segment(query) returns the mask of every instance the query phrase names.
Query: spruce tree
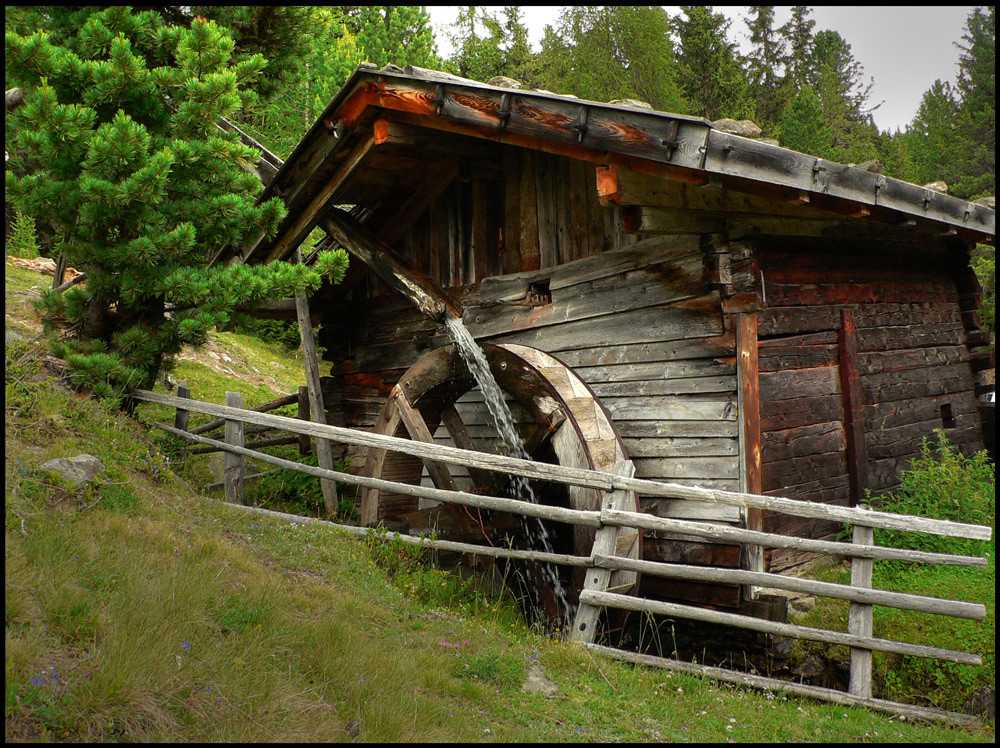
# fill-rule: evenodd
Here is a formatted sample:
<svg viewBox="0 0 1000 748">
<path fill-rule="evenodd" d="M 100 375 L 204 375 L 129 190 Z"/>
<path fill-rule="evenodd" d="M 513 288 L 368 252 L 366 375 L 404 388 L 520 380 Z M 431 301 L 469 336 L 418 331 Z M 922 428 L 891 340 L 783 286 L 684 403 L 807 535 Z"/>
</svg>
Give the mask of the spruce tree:
<svg viewBox="0 0 1000 748">
<path fill-rule="evenodd" d="M 738 119 L 755 117 L 754 107 L 749 92 L 746 79 L 738 57 L 735 44 L 728 41 L 727 34 L 731 23 L 722 13 L 713 13 L 707 6 L 680 6 L 683 14 L 675 19 L 674 24 L 679 40 L 677 51 L 680 80 L 689 103 L 695 114 L 711 119 L 726 117 Z"/>
<path fill-rule="evenodd" d="M 788 58 L 785 40 L 774 26 L 774 6 L 751 6 L 749 15 L 743 18 L 749 30 L 748 38 L 751 44 L 751 50 L 747 56 L 747 77 L 750 93 L 756 103 L 757 123 L 766 131 L 778 121 L 789 99 L 788 87 L 783 86 L 785 67 Z"/>
<path fill-rule="evenodd" d="M 810 87 L 806 86 L 801 89 L 787 107 L 781 121 L 781 144 L 796 151 L 833 160 L 837 154 L 834 149 L 832 136 L 823 118 L 822 103 Z"/>
<path fill-rule="evenodd" d="M 790 20 L 780 28 L 779 32 L 786 42 L 789 52 L 787 60 L 787 77 L 792 86 L 796 89 L 814 82 L 813 74 L 811 63 L 813 54 L 814 42 L 812 30 L 816 22 L 808 17 L 811 12 L 811 8 L 807 6 L 793 6 Z"/>
<path fill-rule="evenodd" d="M 557 31 L 546 30 L 539 62 L 543 88 L 596 101 L 639 99 L 662 111 L 687 113 L 688 106 L 677 80 L 678 71 L 673 44 L 670 39 L 670 18 L 660 6 L 568 6 L 561 13 Z"/>
<path fill-rule="evenodd" d="M 66 337 L 51 344 L 55 353 L 65 359 L 74 381 L 99 396 L 118 399 L 134 387 L 151 387 L 158 373 L 185 344 L 201 345 L 212 327 L 227 324 L 234 309 L 319 287 L 320 274 L 298 265 L 236 266 L 223 270 L 206 268 L 211 258 L 225 245 L 242 245 L 262 232 L 274 232 L 284 210 L 278 199 L 254 204 L 262 185 L 252 168 L 257 154 L 217 126 L 218 117 L 229 117 L 240 105 L 240 90 L 258 76 L 266 63 L 259 54 L 232 63 L 233 40 L 216 22 L 195 19 L 188 28 L 167 25 L 158 13 L 111 6 L 102 10 L 49 6 L 32 21 L 39 30 L 30 35 L 7 31 L 5 43 L 7 81 L 25 89 L 26 98 L 13 123 L 15 137 L 5 183 L 9 199 L 38 222 L 70 265 L 87 273 L 87 284 L 44 295 L 40 305 L 47 323 L 66 327 Z M 339 253 L 324 256 L 319 267 L 336 279 L 346 267 L 346 257 Z"/>
<path fill-rule="evenodd" d="M 996 125 L 995 102 L 995 6 L 975 8 L 968 18 L 962 42 L 956 45 L 962 50 L 959 63 L 959 73 L 956 87 L 960 102 L 956 125 L 961 147 L 955 150 L 955 169 L 953 193 L 961 197 L 970 198 L 995 194 L 995 133 Z"/>
</svg>

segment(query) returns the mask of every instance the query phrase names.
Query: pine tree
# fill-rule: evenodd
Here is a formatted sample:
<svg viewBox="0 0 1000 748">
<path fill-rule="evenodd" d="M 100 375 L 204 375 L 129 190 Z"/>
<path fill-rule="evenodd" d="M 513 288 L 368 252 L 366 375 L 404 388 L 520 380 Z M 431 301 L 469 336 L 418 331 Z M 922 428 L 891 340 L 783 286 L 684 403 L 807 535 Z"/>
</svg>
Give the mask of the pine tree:
<svg viewBox="0 0 1000 748">
<path fill-rule="evenodd" d="M 955 150 L 955 170 L 953 194 L 968 198 L 995 194 L 995 6 L 974 9 L 967 20 L 966 31 L 962 38 L 963 44 L 956 44 L 962 51 L 959 63 L 959 74 L 956 88 L 960 103 L 956 125 L 961 147 Z"/>
<path fill-rule="evenodd" d="M 517 80 L 527 87 L 533 87 L 537 84 L 538 72 L 535 57 L 528 42 L 528 31 L 523 22 L 520 8 L 516 6 L 505 6 L 501 15 L 495 15 L 478 6 L 462 6 L 456 21 L 452 26 L 451 39 L 457 51 L 447 63 L 452 71 L 461 76 L 484 82 L 496 76 L 506 76 Z"/>
<path fill-rule="evenodd" d="M 722 13 L 713 13 L 707 6 L 680 6 L 683 14 L 673 22 L 679 39 L 677 55 L 681 81 L 686 96 L 695 113 L 709 119 L 724 117 L 740 118 L 753 118 L 755 114 L 746 79 L 739 61 L 735 43 L 728 42 L 727 33 L 731 23 Z"/>
<path fill-rule="evenodd" d="M 569 6 L 561 14 L 557 31 L 546 31 L 539 60 L 543 87 L 597 101 L 621 99 L 637 99 L 648 103 L 658 110 L 685 113 L 688 107 L 676 79 L 677 69 L 673 46 L 670 40 L 670 21 L 665 11 L 659 6 Z"/>
<path fill-rule="evenodd" d="M 813 55 L 814 41 L 812 31 L 816 22 L 808 18 L 812 8 L 805 6 L 793 6 L 790 20 L 780 28 L 779 32 L 785 40 L 789 50 L 787 61 L 787 77 L 792 86 L 797 89 L 804 85 L 813 84 L 814 80 L 811 63 Z"/>
<path fill-rule="evenodd" d="M 119 398 L 133 387 L 150 387 L 158 373 L 185 344 L 203 344 L 211 327 L 225 324 L 235 308 L 317 287 L 321 279 L 317 271 L 281 263 L 207 270 L 207 263 L 224 245 L 240 245 L 263 231 L 273 233 L 284 209 L 277 199 L 255 205 L 261 186 L 252 168 L 257 154 L 217 126 L 218 117 L 228 117 L 241 105 L 240 89 L 255 79 L 266 64 L 260 54 L 232 63 L 233 41 L 215 22 L 195 19 L 188 28 L 166 25 L 158 13 L 115 6 L 100 10 L 49 6 L 34 19 L 39 31 L 30 35 L 7 31 L 5 45 L 8 81 L 26 90 L 25 103 L 15 115 L 11 166 L 5 180 L 8 197 L 50 234 L 68 263 L 88 274 L 86 285 L 44 295 L 41 305 L 47 323 L 66 325 L 69 338 L 51 344 L 77 382 L 101 397 Z M 319 268 L 335 278 L 346 268 L 343 254 L 325 255 Z"/>
<path fill-rule="evenodd" d="M 750 94 L 756 103 L 757 124 L 766 131 L 778 121 L 789 99 L 789 87 L 783 86 L 785 67 L 788 59 L 785 40 L 774 26 L 774 6 L 751 6 L 749 15 L 743 18 L 749 29 L 748 37 L 752 46 L 747 58 L 747 77 Z"/>
<path fill-rule="evenodd" d="M 442 63 L 437 55 L 432 25 L 425 6 L 352 6 L 348 15 L 348 29 L 356 36 L 358 45 L 368 61 L 380 67 L 391 63 L 403 68 L 408 64 L 422 67 L 438 68 Z"/>
<path fill-rule="evenodd" d="M 783 146 L 800 152 L 833 160 L 836 155 L 832 135 L 823 118 L 822 102 L 809 86 L 805 86 L 798 93 L 786 109 L 781 122 L 781 142 Z"/>
<path fill-rule="evenodd" d="M 958 121 L 958 103 L 951 85 L 947 82 L 936 80 L 930 89 L 924 93 L 916 115 L 907 132 L 906 137 L 913 164 L 913 175 L 915 183 L 922 184 L 932 181 L 942 180 L 949 184 L 953 183 L 955 174 L 954 167 L 957 157 L 956 150 L 960 145 L 956 136 Z"/>
</svg>

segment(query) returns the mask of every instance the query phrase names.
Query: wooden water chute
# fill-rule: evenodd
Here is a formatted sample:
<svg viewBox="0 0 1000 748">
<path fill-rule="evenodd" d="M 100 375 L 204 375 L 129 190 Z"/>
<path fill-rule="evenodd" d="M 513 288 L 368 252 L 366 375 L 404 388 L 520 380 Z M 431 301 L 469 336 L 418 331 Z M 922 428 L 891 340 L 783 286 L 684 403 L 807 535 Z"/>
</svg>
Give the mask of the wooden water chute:
<svg viewBox="0 0 1000 748">
<path fill-rule="evenodd" d="M 653 111 L 635 102 L 589 102 L 556 94 L 485 84 L 427 70 L 360 67 L 270 182 L 261 199 L 281 196 L 289 210 L 277 236 L 220 256 L 217 261 L 254 263 L 289 257 L 315 226 L 328 227 L 332 208 L 344 210 L 378 242 L 380 257 L 394 267 L 417 270 L 441 296 L 420 311 L 405 279 L 372 264 L 353 263 L 343 284 L 324 288 L 310 300 L 332 373 L 323 380 L 330 424 L 455 442 L 463 439 L 454 411 L 475 440 L 474 404 L 440 318 L 452 307 L 494 358 L 526 371 L 546 368 L 529 356 L 549 356 L 587 387 L 589 401 L 604 414 L 640 478 L 846 505 L 888 488 L 918 450 L 920 438 L 941 427 L 964 453 L 983 447 L 977 405 L 987 387 L 981 373 L 994 365 L 976 315 L 979 287 L 967 263 L 972 243 L 995 241 L 994 210 L 877 174 L 720 131 L 706 120 Z M 655 531 L 643 531 L 642 558 L 721 568 L 789 570 L 806 557 Z M 758 509 L 638 495 L 637 507 L 653 515 L 830 538 L 838 526 L 806 518 L 780 519 Z M 642 595 L 775 616 L 748 585 L 642 577 Z M 448 481 L 446 470 L 352 446 L 352 470 L 375 475 L 393 470 L 408 481 Z M 552 383 L 542 375 L 519 397 L 515 381 L 506 390 L 522 411 L 525 436 L 551 448 L 540 427 L 551 412 L 532 403 Z M 383 515 L 417 529 L 433 510 L 369 494 L 357 498 L 368 522 Z M 398 391 L 427 430 L 401 420 Z M 412 396 L 400 382 L 419 382 L 421 371 L 438 371 Z M 581 427 L 575 430 L 587 450 L 593 438 Z"/>
</svg>

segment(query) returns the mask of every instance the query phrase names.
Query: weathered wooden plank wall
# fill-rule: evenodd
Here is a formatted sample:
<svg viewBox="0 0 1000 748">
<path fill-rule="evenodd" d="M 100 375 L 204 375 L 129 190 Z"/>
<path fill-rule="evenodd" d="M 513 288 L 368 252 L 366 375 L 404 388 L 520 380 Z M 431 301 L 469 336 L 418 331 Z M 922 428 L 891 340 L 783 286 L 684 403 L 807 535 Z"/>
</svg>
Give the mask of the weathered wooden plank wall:
<svg viewBox="0 0 1000 748">
<path fill-rule="evenodd" d="M 595 167 L 562 157 L 509 148 L 492 170 L 460 169 L 459 178 L 430 204 L 427 211 L 396 243 L 397 251 L 456 295 L 463 305 L 466 325 L 480 341 L 521 343 L 549 352 L 574 369 L 607 407 L 635 464 L 637 476 L 694 485 L 739 490 L 739 472 L 735 348 L 733 332 L 724 328 L 719 291 L 706 280 L 704 254 L 698 236 L 636 236 L 623 231 L 620 207 L 603 207 L 598 200 Z M 443 330 L 374 284 L 355 293 L 339 312 L 331 309 L 324 343 L 343 383 L 341 412 L 347 425 L 372 429 L 382 403 L 399 375 L 432 347 L 448 342 Z M 665 516 L 739 522 L 738 512 L 730 507 L 639 497 L 642 510 Z M 705 564 L 739 566 L 739 548 L 687 539 L 669 556 Z M 707 586 L 656 580 L 659 595 L 692 599 L 693 594 L 707 595 Z M 736 605 L 738 586 L 713 589 L 711 603 Z M 648 537 L 651 549 L 671 547 L 666 537 Z M 354 469 L 362 468 L 364 453 L 349 451 Z"/>
</svg>

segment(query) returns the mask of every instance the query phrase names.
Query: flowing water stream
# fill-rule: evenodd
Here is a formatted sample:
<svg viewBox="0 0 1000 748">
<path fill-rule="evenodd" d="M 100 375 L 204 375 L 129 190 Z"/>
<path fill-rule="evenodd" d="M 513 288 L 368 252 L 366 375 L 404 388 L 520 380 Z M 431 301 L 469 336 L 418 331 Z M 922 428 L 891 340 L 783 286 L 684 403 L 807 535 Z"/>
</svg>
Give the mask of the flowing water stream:
<svg viewBox="0 0 1000 748">
<path fill-rule="evenodd" d="M 503 393 L 491 371 L 483 351 L 477 343 L 460 318 L 448 316 L 445 321 L 446 327 L 459 353 L 479 387 L 495 427 L 500 437 L 500 447 L 505 456 L 532 459 L 525 450 L 511 413 L 504 398 Z M 572 611 L 565 588 L 553 564 L 539 564 L 543 577 L 550 583 L 562 610 L 564 629 L 572 622 Z M 549 532 L 539 518 L 524 518 L 523 523 L 529 544 L 535 550 L 555 552 Z M 538 504 L 538 499 L 528 480 L 520 476 L 512 476 L 511 485 L 512 497 Z"/>
</svg>

